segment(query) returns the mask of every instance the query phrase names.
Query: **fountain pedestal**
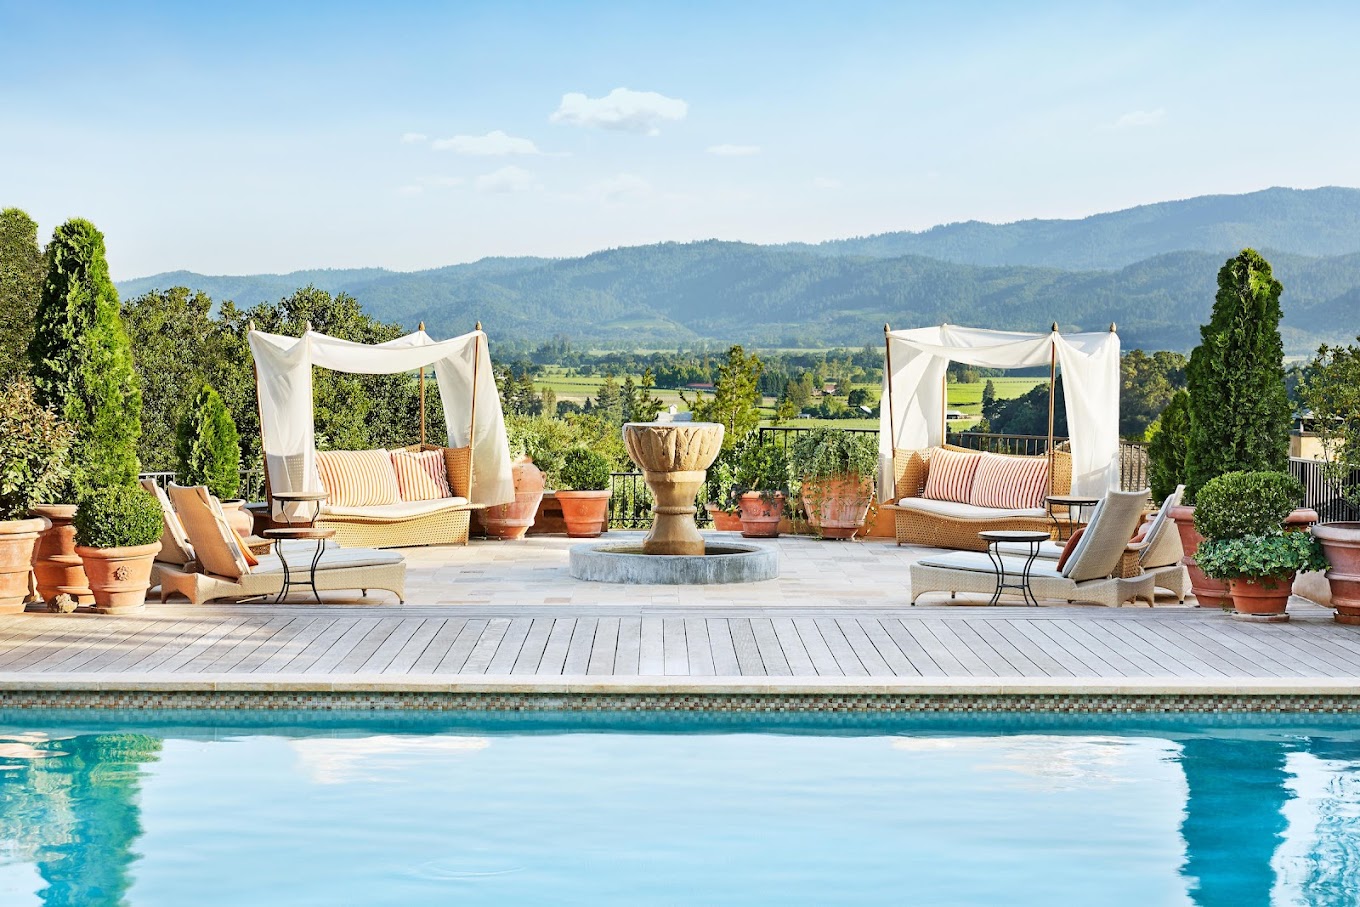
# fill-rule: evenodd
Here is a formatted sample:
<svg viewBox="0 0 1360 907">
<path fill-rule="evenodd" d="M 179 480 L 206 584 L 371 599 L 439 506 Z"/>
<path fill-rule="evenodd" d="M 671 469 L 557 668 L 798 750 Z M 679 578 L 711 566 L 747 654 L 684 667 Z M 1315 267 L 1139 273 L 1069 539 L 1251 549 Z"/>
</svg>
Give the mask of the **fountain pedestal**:
<svg viewBox="0 0 1360 907">
<path fill-rule="evenodd" d="M 654 498 L 653 525 L 643 544 L 643 553 L 650 555 L 704 555 L 704 543 L 695 521 L 697 496 L 703 485 L 707 470 L 719 453 L 725 428 L 719 423 L 687 422 L 649 422 L 623 425 L 623 436 L 629 456 L 642 471 Z"/>
</svg>

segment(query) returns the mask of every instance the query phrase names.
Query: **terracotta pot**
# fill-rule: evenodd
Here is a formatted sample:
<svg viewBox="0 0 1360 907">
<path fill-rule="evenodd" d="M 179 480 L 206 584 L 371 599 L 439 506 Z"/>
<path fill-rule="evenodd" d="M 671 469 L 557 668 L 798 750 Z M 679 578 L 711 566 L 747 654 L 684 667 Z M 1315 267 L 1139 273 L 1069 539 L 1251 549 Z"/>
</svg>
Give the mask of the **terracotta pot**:
<svg viewBox="0 0 1360 907">
<path fill-rule="evenodd" d="M 1261 618 L 1287 619 L 1286 608 L 1291 592 L 1295 573 L 1291 571 L 1283 576 L 1240 578 L 1230 580 L 1229 585 L 1235 614 Z"/>
<path fill-rule="evenodd" d="M 1227 583 L 1207 577 L 1198 566 L 1194 555 L 1204 538 L 1194 526 L 1194 507 L 1181 505 L 1171 509 L 1169 515 L 1175 522 L 1182 543 L 1183 555 L 1181 563 L 1187 567 L 1193 592 L 1198 607 L 1226 608 L 1232 604 Z"/>
<path fill-rule="evenodd" d="M 0 614 L 13 614 L 23 612 L 28 595 L 36 545 L 41 535 L 52 524 L 45 518 L 0 521 Z"/>
<path fill-rule="evenodd" d="M 784 508 L 785 496 L 782 492 L 776 492 L 770 496 L 758 491 L 751 491 L 743 494 L 740 500 L 739 517 L 743 537 L 770 538 L 779 536 L 779 527 Z"/>
<path fill-rule="evenodd" d="M 33 515 L 47 518 L 52 525 L 41 536 L 36 546 L 34 564 L 39 598 L 49 603 L 59 594 L 67 594 L 79 605 L 91 605 L 94 601 L 81 559 L 75 549 L 75 530 L 72 522 L 76 512 L 76 505 L 64 504 L 39 504 L 32 508 Z"/>
<path fill-rule="evenodd" d="M 116 548 L 94 548 L 77 546 L 76 551 L 83 560 L 93 594 L 95 610 L 105 614 L 129 614 L 143 610 L 154 558 L 162 546 L 158 541 L 148 545 Z"/>
<path fill-rule="evenodd" d="M 561 507 L 568 537 L 577 538 L 594 538 L 602 534 L 604 524 L 608 518 L 608 505 L 611 492 L 606 490 L 564 491 L 559 489 L 555 495 Z"/>
<path fill-rule="evenodd" d="M 252 513 L 246 509 L 246 502 L 240 498 L 220 501 L 223 512 L 228 524 L 239 537 L 244 538 L 249 536 L 253 533 L 254 517 Z"/>
<path fill-rule="evenodd" d="M 708 503 L 705 508 L 713 521 L 713 528 L 718 531 L 735 531 L 740 532 L 742 528 L 741 520 L 737 510 L 725 510 L 720 508 L 714 503 Z"/>
<path fill-rule="evenodd" d="M 523 539 L 533 523 L 544 493 L 544 476 L 528 457 L 523 457 L 512 463 L 512 473 L 516 495 L 514 502 L 489 507 L 480 512 L 481 523 L 489 537 L 505 540 Z"/>
<path fill-rule="evenodd" d="M 824 538 L 852 539 L 864 525 L 872 499 L 873 483 L 872 477 L 858 478 L 850 475 L 804 482 L 801 500 L 811 526 Z"/>
<path fill-rule="evenodd" d="M 1348 624 L 1360 624 L 1360 522 L 1337 522 L 1314 525 L 1310 531 L 1322 546 L 1330 565 L 1326 575 L 1331 593 L 1331 604 L 1336 610 L 1335 621 Z"/>
</svg>

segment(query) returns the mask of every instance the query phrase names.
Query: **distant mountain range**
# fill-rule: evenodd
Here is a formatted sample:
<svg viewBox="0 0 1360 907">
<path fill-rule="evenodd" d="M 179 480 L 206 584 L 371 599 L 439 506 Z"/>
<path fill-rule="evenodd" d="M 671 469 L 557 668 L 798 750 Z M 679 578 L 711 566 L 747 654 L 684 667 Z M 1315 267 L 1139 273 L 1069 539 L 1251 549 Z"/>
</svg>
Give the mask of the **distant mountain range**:
<svg viewBox="0 0 1360 907">
<path fill-rule="evenodd" d="M 181 284 L 242 305 L 278 299 L 305 285 L 353 295 L 376 317 L 413 326 L 422 319 L 436 336 L 462 333 L 479 319 L 494 338 L 530 342 L 565 334 L 580 346 L 649 347 L 702 340 L 804 348 L 876 342 L 884 321 L 903 328 L 947 322 L 1010 329 L 1043 329 L 1055 320 L 1066 330 L 1103 329 L 1115 321 L 1127 346 L 1176 349 L 1192 348 L 1212 305 L 1217 272 L 1228 255 L 1247 245 L 1264 252 L 1284 286 L 1285 338 L 1288 349 L 1301 353 L 1322 340 L 1342 341 L 1360 334 L 1360 189 L 1328 188 L 1310 190 L 1273 189 L 1237 196 L 1209 196 L 1145 206 L 1076 220 L 1033 220 L 1001 225 L 973 222 L 822 243 L 768 246 L 712 241 L 619 248 L 572 259 L 498 258 L 412 273 L 370 269 L 301 271 L 290 274 L 225 277 L 173 272 L 119 283 L 124 297 Z"/>
</svg>

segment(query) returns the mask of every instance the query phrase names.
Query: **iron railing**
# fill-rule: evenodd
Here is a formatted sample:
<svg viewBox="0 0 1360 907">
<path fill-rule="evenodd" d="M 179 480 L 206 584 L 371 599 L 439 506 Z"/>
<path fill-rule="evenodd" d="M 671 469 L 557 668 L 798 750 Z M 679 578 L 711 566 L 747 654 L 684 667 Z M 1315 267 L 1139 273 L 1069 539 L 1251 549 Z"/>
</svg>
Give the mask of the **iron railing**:
<svg viewBox="0 0 1360 907">
<path fill-rule="evenodd" d="M 1290 458 L 1289 471 L 1303 485 L 1305 493 L 1304 506 L 1318 511 L 1320 522 L 1360 521 L 1360 509 L 1342 498 L 1335 484 L 1325 476 L 1325 463 L 1319 460 L 1296 458 Z M 1360 469 L 1351 474 L 1349 483 L 1360 486 Z"/>
<path fill-rule="evenodd" d="M 612 473 L 610 484 L 611 495 L 609 503 L 609 529 L 646 529 L 651 528 L 653 499 L 642 472 L 637 471 Z M 703 500 L 697 500 L 696 522 L 702 527 L 710 525 L 712 521 Z"/>
<path fill-rule="evenodd" d="M 240 487 L 239 494 L 241 498 L 250 501 L 264 500 L 264 477 L 262 469 L 254 469 L 241 469 L 240 474 Z M 173 471 L 153 471 L 139 473 L 139 479 L 151 479 L 160 487 L 164 489 L 170 484 L 177 481 L 177 473 Z"/>
</svg>

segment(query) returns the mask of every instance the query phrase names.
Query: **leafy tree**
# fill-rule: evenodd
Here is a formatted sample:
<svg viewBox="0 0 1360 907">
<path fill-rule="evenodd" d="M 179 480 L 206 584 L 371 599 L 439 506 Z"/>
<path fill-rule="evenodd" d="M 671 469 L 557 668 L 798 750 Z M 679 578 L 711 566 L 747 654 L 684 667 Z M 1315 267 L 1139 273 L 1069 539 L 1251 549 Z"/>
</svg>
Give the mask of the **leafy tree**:
<svg viewBox="0 0 1360 907">
<path fill-rule="evenodd" d="M 989 378 L 985 383 L 981 397 L 981 408 L 983 412 L 987 412 L 995 404 L 997 396 L 994 382 Z"/>
<path fill-rule="evenodd" d="M 763 366 L 756 354 L 747 354 L 739 344 L 729 348 L 726 361 L 719 367 L 713 397 L 687 401 L 697 420 L 723 423 L 725 427 L 724 449 L 730 448 L 749 432 L 760 425 L 759 405 L 761 401 L 758 385 Z"/>
<path fill-rule="evenodd" d="M 37 224 L 22 209 L 10 208 L 0 211 L 0 383 L 7 383 L 28 372 L 27 349 L 32 339 L 45 271 L 44 257 L 37 238 Z"/>
<path fill-rule="evenodd" d="M 873 403 L 871 392 L 864 388 L 855 388 L 850 391 L 846 401 L 847 405 L 853 409 L 862 406 L 871 406 Z"/>
<path fill-rule="evenodd" d="M 73 455 L 75 494 L 81 496 L 94 489 L 135 484 L 138 475 L 137 442 L 141 428 L 142 399 L 129 341 L 120 317 L 118 296 L 109 276 L 103 236 L 88 220 L 74 219 L 56 229 L 47 251 L 48 269 L 36 318 L 37 325 L 29 350 L 38 400 L 56 412 L 77 431 Z"/>
<path fill-rule="evenodd" d="M 1190 429 L 1185 478 L 1189 500 L 1211 479 L 1233 471 L 1287 471 L 1291 414 L 1285 388 L 1282 343 L 1279 332 L 1281 283 L 1273 278 L 1270 266 L 1255 250 L 1247 249 L 1228 261 L 1218 273 L 1218 289 L 1210 322 L 1201 328 L 1201 344 L 1192 352 L 1187 371 L 1190 400 Z"/>
<path fill-rule="evenodd" d="M 1186 357 L 1174 352 L 1158 351 L 1150 355 L 1139 349 L 1134 349 L 1121 357 L 1120 433 L 1122 437 L 1137 440 L 1143 439 L 1149 425 L 1166 407 L 1177 390 L 1185 386 Z"/>
<path fill-rule="evenodd" d="M 997 400 L 985 414 L 991 431 L 1002 434 L 1048 436 L 1049 390 L 1047 382 L 1035 386 L 1021 396 L 1007 400 Z M 1062 376 L 1056 382 L 1054 406 L 1054 435 L 1065 437 L 1068 433 Z"/>
<path fill-rule="evenodd" d="M 624 420 L 624 408 L 625 404 L 621 387 L 611 371 L 605 377 L 597 392 L 591 411 L 607 422 L 619 426 Z"/>
<path fill-rule="evenodd" d="M 240 450 L 237 429 L 220 395 L 210 385 L 204 384 L 177 427 L 176 452 L 180 481 L 192 485 L 206 485 L 212 494 L 224 501 L 238 497 L 240 483 Z"/>
<path fill-rule="evenodd" d="M 1149 439 L 1147 448 L 1150 486 L 1154 500 L 1162 501 L 1184 481 L 1186 457 L 1190 431 L 1190 396 L 1185 390 L 1175 392 L 1155 423 L 1148 430 Z"/>
</svg>

